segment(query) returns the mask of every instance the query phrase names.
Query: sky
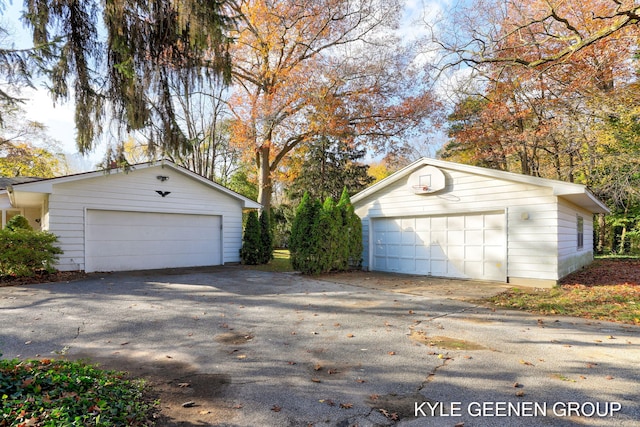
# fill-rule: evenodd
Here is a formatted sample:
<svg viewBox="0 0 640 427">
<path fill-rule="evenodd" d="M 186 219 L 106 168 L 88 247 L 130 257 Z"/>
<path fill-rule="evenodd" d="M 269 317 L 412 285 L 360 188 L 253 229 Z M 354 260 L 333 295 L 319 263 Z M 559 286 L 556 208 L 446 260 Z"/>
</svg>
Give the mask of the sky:
<svg viewBox="0 0 640 427">
<path fill-rule="evenodd" d="M 29 99 L 24 106 L 28 119 L 42 123 L 46 125 L 50 136 L 57 141 L 67 155 L 73 168 L 73 172 L 81 172 L 96 169 L 96 165 L 102 161 L 108 144 L 104 141 L 96 144 L 96 149 L 88 155 L 83 156 L 78 153 L 75 142 L 74 103 L 70 102 L 54 104 L 45 87 L 37 87 L 37 90 L 27 89 L 23 91 L 22 96 Z M 422 23 L 425 17 L 432 19 L 442 12 L 442 5 L 447 3 L 447 0 L 430 1 L 426 0 L 405 0 L 404 24 L 401 29 L 400 33 L 405 42 L 409 42 L 426 33 L 426 27 Z M 24 2 L 18 0 L 8 0 L 2 17 L 3 23 L 8 23 L 15 35 L 16 48 L 22 43 L 24 47 L 30 46 L 30 35 L 18 18 Z M 433 153 L 424 153 L 433 156 Z"/>
</svg>

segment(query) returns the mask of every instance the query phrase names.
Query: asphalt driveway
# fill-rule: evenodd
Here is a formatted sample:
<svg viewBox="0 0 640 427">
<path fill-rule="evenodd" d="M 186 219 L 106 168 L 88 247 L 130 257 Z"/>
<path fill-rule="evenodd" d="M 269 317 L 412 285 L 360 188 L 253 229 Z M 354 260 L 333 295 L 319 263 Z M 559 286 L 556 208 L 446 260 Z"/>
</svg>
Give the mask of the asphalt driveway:
<svg viewBox="0 0 640 427">
<path fill-rule="evenodd" d="M 420 426 L 521 426 L 636 426 L 640 421 L 640 327 L 560 317 L 539 317 L 516 311 L 497 311 L 424 289 L 418 294 L 399 292 L 306 278 L 299 275 L 251 271 L 236 267 L 97 275 L 75 282 L 0 288 L 0 352 L 6 358 L 60 357 L 89 359 L 139 375 L 165 379 L 158 385 L 174 391 L 174 398 L 162 401 L 163 411 L 170 415 L 166 425 L 277 426 L 374 426 L 385 425 Z M 181 401 L 195 402 L 188 408 L 182 408 Z"/>
</svg>

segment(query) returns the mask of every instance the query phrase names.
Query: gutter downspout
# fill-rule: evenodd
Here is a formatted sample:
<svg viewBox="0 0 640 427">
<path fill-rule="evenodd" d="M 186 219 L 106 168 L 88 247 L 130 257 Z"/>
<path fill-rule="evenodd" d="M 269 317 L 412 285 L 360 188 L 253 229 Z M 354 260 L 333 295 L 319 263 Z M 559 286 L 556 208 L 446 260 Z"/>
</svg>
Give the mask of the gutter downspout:
<svg viewBox="0 0 640 427">
<path fill-rule="evenodd" d="M 10 185 L 6 187 L 6 190 L 8 194 L 10 203 L 12 207 L 16 208 L 15 194 L 12 186 Z"/>
</svg>

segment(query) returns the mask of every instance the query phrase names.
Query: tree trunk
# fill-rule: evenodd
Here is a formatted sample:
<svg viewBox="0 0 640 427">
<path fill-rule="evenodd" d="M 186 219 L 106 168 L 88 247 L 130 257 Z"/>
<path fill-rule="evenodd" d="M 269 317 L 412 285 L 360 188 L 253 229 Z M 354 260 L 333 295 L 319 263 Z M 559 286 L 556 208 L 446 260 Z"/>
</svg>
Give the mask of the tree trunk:
<svg viewBox="0 0 640 427">
<path fill-rule="evenodd" d="M 601 254 L 604 252 L 606 236 L 606 231 L 605 214 L 601 212 L 598 216 L 598 233 L 597 254 Z"/>
<path fill-rule="evenodd" d="M 258 202 L 263 206 L 263 210 L 270 211 L 273 184 L 272 182 L 270 166 L 270 143 L 264 143 L 258 150 L 257 154 L 258 178 L 259 187 L 258 190 Z"/>
</svg>

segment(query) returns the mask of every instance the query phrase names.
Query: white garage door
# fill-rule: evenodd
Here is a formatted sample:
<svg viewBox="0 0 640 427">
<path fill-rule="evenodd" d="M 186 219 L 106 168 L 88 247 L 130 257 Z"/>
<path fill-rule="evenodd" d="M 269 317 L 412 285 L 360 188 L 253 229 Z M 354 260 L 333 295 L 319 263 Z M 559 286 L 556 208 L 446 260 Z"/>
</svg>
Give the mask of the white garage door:
<svg viewBox="0 0 640 427">
<path fill-rule="evenodd" d="M 373 252 L 371 263 L 373 270 L 443 277 L 506 281 L 506 254 L 505 215 L 501 212 L 497 213 L 467 214 L 465 215 L 374 219 L 372 223 Z"/>
<path fill-rule="evenodd" d="M 221 218 L 217 216 L 158 213 L 96 210 L 87 210 L 85 249 L 85 272 L 104 271 L 122 271 L 144 269 L 217 265 L 222 264 L 221 251 Z"/>
</svg>

